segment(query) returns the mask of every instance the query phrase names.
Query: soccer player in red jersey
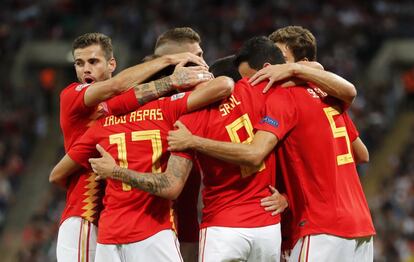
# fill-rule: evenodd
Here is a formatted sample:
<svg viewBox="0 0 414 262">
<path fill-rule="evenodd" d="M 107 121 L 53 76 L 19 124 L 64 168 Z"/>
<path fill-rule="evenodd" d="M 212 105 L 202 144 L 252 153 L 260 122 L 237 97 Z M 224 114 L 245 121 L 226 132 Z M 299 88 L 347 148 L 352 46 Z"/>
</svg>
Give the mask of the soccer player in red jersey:
<svg viewBox="0 0 414 262">
<path fill-rule="evenodd" d="M 219 77 L 206 83 L 202 83 L 203 87 L 198 86 L 196 90 L 190 93 L 181 93 L 165 98 L 150 102 L 136 110 L 122 116 L 108 116 L 99 120 L 87 130 L 83 137 L 72 146 L 68 153 L 56 166 L 50 175 L 58 178 L 78 169 L 80 164 L 85 168 L 89 167 L 88 158 L 94 155 L 98 143 L 112 154 L 122 167 L 129 168 L 142 172 L 162 172 L 165 168 L 168 158 L 166 136 L 176 120 L 183 114 L 192 111 L 228 96 L 232 91 L 234 83 L 229 77 Z M 182 261 L 173 229 L 173 219 L 170 201 L 155 196 L 134 188 L 127 184 L 116 180 L 107 180 L 103 203 L 104 207 L 99 220 L 98 244 L 96 254 L 96 261 Z M 182 171 L 180 166 L 176 166 L 178 170 Z M 157 190 L 149 184 L 152 190 Z M 191 169 L 190 165 L 187 171 Z"/>
<path fill-rule="evenodd" d="M 317 50 L 316 39 L 310 31 L 300 26 L 286 26 L 275 31 L 268 37 L 281 49 L 287 63 L 282 65 L 273 65 L 260 70 L 250 78 L 250 83 L 254 85 L 266 79 L 269 80 L 267 88 L 273 85 L 273 83 L 280 81 L 287 78 L 296 77 L 307 81 L 320 88 L 331 95 L 341 99 L 348 105 L 351 104 L 356 94 L 355 88 L 352 84 L 340 77 L 330 72 L 324 71 L 317 71 L 302 62 L 307 61 L 313 62 L 316 61 Z M 352 147 L 356 157 L 357 163 L 369 162 L 369 155 L 365 145 L 358 136 L 352 144 Z M 338 84 L 342 86 L 342 89 L 337 88 Z M 325 79 L 329 76 L 329 80 Z"/>
<path fill-rule="evenodd" d="M 64 140 L 65 150 L 68 151 L 79 137 L 85 132 L 92 121 L 108 112 L 115 113 L 127 112 L 149 101 L 174 89 L 178 86 L 184 86 L 196 84 L 208 76 L 203 67 L 199 67 L 192 71 L 187 68 L 180 66 L 175 75 L 159 81 L 140 85 L 147 78 L 159 70 L 171 64 L 183 65 L 189 61 L 204 65 L 206 64 L 201 58 L 189 53 L 161 57 L 152 61 L 132 67 L 122 71 L 116 76 L 111 79 L 111 74 L 115 70 L 116 62 L 113 56 L 110 38 L 102 34 L 96 33 L 88 33 L 77 38 L 73 44 L 73 52 L 77 77 L 80 83 L 73 83 L 61 91 L 60 100 L 60 119 Z M 96 224 L 99 213 L 101 192 L 99 184 L 95 182 L 89 171 L 82 170 L 66 179 L 58 180 L 51 178 L 51 182 L 55 182 L 67 187 L 66 205 L 63 212 L 59 229 L 57 248 L 57 257 L 59 261 L 93 260 L 96 243 Z M 123 93 L 119 97 L 113 98 L 102 105 L 101 102 L 119 93 Z"/>
<path fill-rule="evenodd" d="M 367 203 L 357 173 L 351 144 L 357 139 L 358 134 L 345 111 L 347 105 L 330 96 L 313 86 L 308 88 L 293 86 L 293 87 L 275 89 L 266 102 L 265 115 L 255 126 L 257 131 L 251 144 L 229 143 L 212 140 L 193 135 L 181 124 L 179 124 L 181 130 L 172 132 L 173 136 L 169 146 L 179 150 L 192 149 L 234 164 L 254 166 L 259 166 L 264 158 L 276 148 L 276 156 L 278 160 L 278 175 L 282 176 L 289 203 L 290 220 L 285 223 L 294 247 L 289 261 L 373 261 L 373 244 L 372 237 L 375 232 Z"/>
<path fill-rule="evenodd" d="M 180 245 L 181 254 L 185 262 L 196 262 L 198 259 L 198 246 L 199 232 L 198 211 L 197 206 L 201 180 L 200 172 L 198 166 L 195 164 L 191 170 L 190 175 L 179 197 L 174 200 L 173 207 L 175 213 L 174 216 L 176 220 L 176 229 Z M 198 33 L 191 28 L 187 27 L 179 27 L 170 29 L 160 35 L 157 39 L 154 50 L 154 56 L 158 57 L 178 53 L 189 52 L 200 57 L 203 57 L 203 51 L 200 45 L 201 43 L 201 39 Z"/>
</svg>

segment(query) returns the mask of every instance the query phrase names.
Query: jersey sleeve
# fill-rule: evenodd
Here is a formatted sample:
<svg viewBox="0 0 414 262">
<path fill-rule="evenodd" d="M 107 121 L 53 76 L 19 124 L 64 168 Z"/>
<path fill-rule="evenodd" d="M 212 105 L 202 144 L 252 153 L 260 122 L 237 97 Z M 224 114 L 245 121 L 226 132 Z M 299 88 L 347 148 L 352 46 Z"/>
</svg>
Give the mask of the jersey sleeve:
<svg viewBox="0 0 414 262">
<path fill-rule="evenodd" d="M 273 133 L 281 141 L 289 131 L 294 128 L 297 122 L 298 115 L 297 114 L 297 109 L 294 97 L 289 90 L 289 88 L 281 88 L 274 91 L 267 99 L 264 111 L 264 117 L 255 125 L 255 129 L 260 130 L 267 131 Z"/>
<path fill-rule="evenodd" d="M 343 115 L 344 120 L 347 131 L 349 137 L 351 142 L 355 141 L 359 136 L 359 133 L 357 129 L 352 120 L 347 112 L 344 112 Z"/>
<path fill-rule="evenodd" d="M 90 84 L 72 83 L 61 92 L 60 98 L 61 112 L 63 112 L 69 116 L 81 115 L 85 114 L 88 115 L 92 113 L 95 109 L 95 107 L 89 107 L 85 105 L 84 98 L 85 93 Z"/>
<path fill-rule="evenodd" d="M 183 92 L 181 93 L 175 94 L 170 97 L 164 98 L 160 101 L 160 105 L 162 109 L 164 115 L 167 121 L 173 125 L 181 116 L 187 113 L 187 101 L 189 96 L 191 92 Z"/>
<path fill-rule="evenodd" d="M 129 90 L 106 101 L 107 111 L 108 111 L 110 115 L 121 115 L 133 111 L 137 109 L 141 106 L 136 98 L 135 94 L 135 90 L 131 87 Z"/>
<path fill-rule="evenodd" d="M 98 157 L 98 153 L 96 149 L 96 143 L 98 142 L 95 135 L 99 130 L 99 126 L 103 125 L 98 121 L 91 127 L 90 127 L 80 139 L 76 141 L 67 154 L 69 155 L 71 159 L 78 163 L 80 165 L 87 169 L 90 169 L 90 165 L 88 159 L 92 157 Z"/>
</svg>

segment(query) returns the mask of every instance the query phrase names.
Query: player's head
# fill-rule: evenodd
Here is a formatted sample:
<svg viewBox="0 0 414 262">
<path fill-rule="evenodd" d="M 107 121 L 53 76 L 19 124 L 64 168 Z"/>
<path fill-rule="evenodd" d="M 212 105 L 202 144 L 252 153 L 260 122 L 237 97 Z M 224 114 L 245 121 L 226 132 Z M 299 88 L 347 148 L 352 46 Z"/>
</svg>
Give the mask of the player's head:
<svg viewBox="0 0 414 262">
<path fill-rule="evenodd" d="M 72 46 L 72 52 L 74 59 L 75 68 L 78 80 L 83 83 L 90 83 L 98 81 L 102 81 L 110 78 L 116 67 L 116 62 L 113 56 L 113 52 L 111 38 L 101 33 L 87 33 L 80 36 L 75 39 Z"/>
<path fill-rule="evenodd" d="M 317 51 L 317 47 L 316 40 L 314 36 L 309 30 L 304 28 L 300 26 L 289 26 L 278 29 L 268 36 L 282 51 L 284 55 L 286 62 L 309 61 L 316 61 Z"/>
<path fill-rule="evenodd" d="M 268 38 L 263 36 L 251 38 L 243 43 L 243 44 L 236 54 L 235 58 L 234 63 L 242 77 L 250 77 L 259 70 L 266 66 L 270 64 L 280 64 L 285 63 L 284 57 L 280 49 Z"/>
<path fill-rule="evenodd" d="M 189 52 L 201 57 L 203 56 L 203 51 L 200 46 L 201 39 L 198 33 L 189 27 L 180 27 L 171 29 L 165 32 L 159 36 L 156 42 L 154 50 L 154 54 L 160 56 L 164 55 L 180 53 L 185 52 Z"/>
<path fill-rule="evenodd" d="M 220 58 L 213 62 L 213 64 L 209 67 L 209 71 L 216 77 L 223 76 L 227 76 L 231 78 L 236 82 L 242 78 L 237 68 L 234 63 L 235 59 L 235 55 L 232 55 L 221 58 Z"/>
</svg>

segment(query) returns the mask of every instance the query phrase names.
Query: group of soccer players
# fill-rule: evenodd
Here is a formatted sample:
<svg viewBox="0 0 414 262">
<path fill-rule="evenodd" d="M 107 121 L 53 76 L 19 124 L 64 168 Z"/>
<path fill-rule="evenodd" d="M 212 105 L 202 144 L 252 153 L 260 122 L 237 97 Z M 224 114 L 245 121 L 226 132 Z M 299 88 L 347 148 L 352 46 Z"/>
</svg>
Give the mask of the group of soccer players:
<svg viewBox="0 0 414 262">
<path fill-rule="evenodd" d="M 79 82 L 71 84 L 61 92 L 60 114 L 66 154 L 51 172 L 50 181 L 67 187 L 67 198 L 59 229 L 57 248 L 57 261 L 184 261 L 218 261 L 280 261 L 282 247 L 288 255 L 282 258 L 291 261 L 372 261 L 374 228 L 356 170 L 356 162 L 368 161 L 368 153 L 346 111 L 356 94 L 355 87 L 343 78 L 326 71 L 316 61 L 316 40 L 308 30 L 297 26 L 289 26 L 275 31 L 268 37 L 255 37 L 246 41 L 236 54 L 219 60 L 210 67 L 212 75 L 203 59 L 199 35 L 190 28 L 173 28 L 158 38 L 153 55 L 148 56 L 145 62 L 124 70 L 111 78 L 116 66 L 109 37 L 91 32 L 74 40 L 73 51 L 76 72 Z M 197 198 L 201 187 L 203 207 L 200 226 L 197 217 Z"/>
</svg>

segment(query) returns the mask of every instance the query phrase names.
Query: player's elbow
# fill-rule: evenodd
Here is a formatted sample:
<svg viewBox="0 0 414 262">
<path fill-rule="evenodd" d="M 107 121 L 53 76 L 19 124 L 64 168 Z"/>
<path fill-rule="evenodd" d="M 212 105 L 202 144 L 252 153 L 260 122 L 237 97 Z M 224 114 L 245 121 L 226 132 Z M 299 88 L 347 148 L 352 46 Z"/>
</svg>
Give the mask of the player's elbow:
<svg viewBox="0 0 414 262">
<path fill-rule="evenodd" d="M 49 176 L 49 182 L 53 184 L 57 185 L 64 188 L 66 187 L 66 183 L 67 179 L 66 178 L 62 178 L 64 177 L 59 170 L 55 167 L 51 172 Z"/>
<path fill-rule="evenodd" d="M 259 167 L 263 161 L 263 158 L 259 156 L 256 155 L 256 156 L 251 157 L 250 162 L 249 160 L 249 165 L 255 167 Z"/>
<path fill-rule="evenodd" d="M 353 103 L 353 102 L 357 95 L 357 91 L 355 87 L 352 83 L 349 83 L 348 85 L 347 92 L 347 96 L 346 100 L 347 100 L 346 102 L 350 104 Z"/>
<path fill-rule="evenodd" d="M 49 176 L 49 183 L 56 183 L 57 181 L 57 176 L 55 168 L 51 171 L 51 172 Z"/>
<path fill-rule="evenodd" d="M 369 157 L 369 153 L 367 150 L 365 153 L 359 156 L 358 155 L 357 162 L 359 164 L 369 163 L 370 159 Z"/>
<path fill-rule="evenodd" d="M 225 98 L 229 96 L 233 91 L 234 87 L 234 83 L 233 79 L 230 78 L 225 76 L 221 76 L 215 79 L 216 82 L 217 80 L 218 92 L 218 96 L 222 98 Z"/>
<path fill-rule="evenodd" d="M 260 148 L 256 149 L 252 148 L 246 155 L 245 153 L 245 164 L 252 167 L 259 167 L 262 163 L 265 157 L 264 154 Z"/>
<path fill-rule="evenodd" d="M 53 169 L 50 174 L 49 177 L 49 183 L 50 183 L 61 186 L 65 187 L 64 186 L 64 181 L 61 181 L 63 180 L 58 178 L 60 177 L 58 172 L 54 169 Z"/>
<path fill-rule="evenodd" d="M 173 200 L 172 201 L 177 199 L 181 193 L 182 190 L 180 189 L 174 188 L 169 190 L 163 194 L 163 198 L 165 198 L 169 200 Z"/>
<path fill-rule="evenodd" d="M 368 153 L 365 157 L 360 160 L 360 163 L 369 163 L 370 160 L 369 155 Z"/>
</svg>

